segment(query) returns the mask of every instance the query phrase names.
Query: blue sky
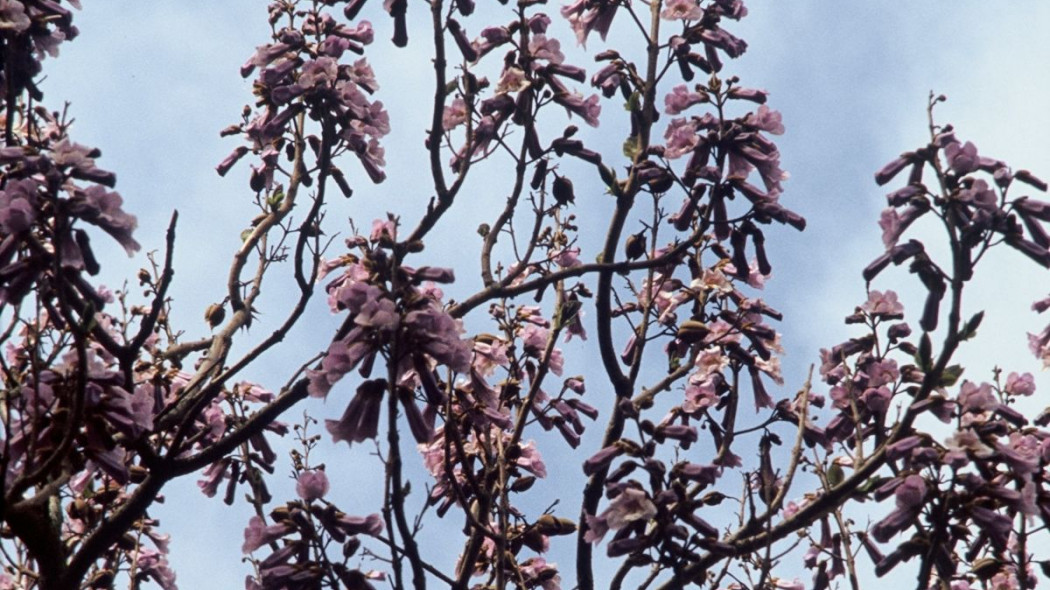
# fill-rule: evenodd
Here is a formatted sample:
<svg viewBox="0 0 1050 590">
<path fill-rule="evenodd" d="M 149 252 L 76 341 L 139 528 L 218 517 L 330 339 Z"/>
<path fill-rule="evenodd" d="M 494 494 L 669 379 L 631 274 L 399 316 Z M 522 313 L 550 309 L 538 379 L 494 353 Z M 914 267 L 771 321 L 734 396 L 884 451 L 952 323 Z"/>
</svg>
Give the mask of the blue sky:
<svg viewBox="0 0 1050 590">
<path fill-rule="evenodd" d="M 785 168 L 792 174 L 782 201 L 808 218 L 807 232 L 773 231 L 769 237 L 775 276 L 763 297 L 785 312 L 787 392 L 795 392 L 820 347 L 833 345 L 851 334 L 840 320 L 865 298 L 859 269 L 883 250 L 876 223 L 885 192 L 873 183 L 874 172 L 899 153 L 926 143 L 925 104 L 930 89 L 950 97 L 938 112 L 939 122 L 954 122 L 962 139 L 974 141 L 982 153 L 1050 178 L 1050 73 L 1049 3 L 1034 1 L 991 4 L 977 1 L 869 2 L 758 0 L 748 3 L 752 14 L 733 30 L 749 42 L 749 53 L 728 67 L 746 85 L 770 90 L 770 106 L 782 111 L 787 132 L 778 140 Z M 140 217 L 137 237 L 147 250 L 158 249 L 172 208 L 181 210 L 176 255 L 176 320 L 190 327 L 190 336 L 204 334 L 203 308 L 222 296 L 226 265 L 252 213 L 243 164 L 223 180 L 213 168 L 236 144 L 218 137 L 218 130 L 237 120 L 242 106 L 251 101 L 250 82 L 241 80 L 237 69 L 268 34 L 262 0 L 207 2 L 89 0 L 75 18 L 82 36 L 62 47 L 62 57 L 45 62 L 45 101 L 53 108 L 71 101 L 76 141 L 102 148 L 101 166 L 115 171 L 127 209 Z M 364 14 L 377 25 L 377 41 L 369 53 L 395 128 L 386 141 L 390 180 L 376 190 L 361 190 L 341 215 L 353 215 L 361 227 L 388 209 L 405 210 L 405 203 L 423 202 L 411 175 L 427 121 L 418 96 L 430 94 L 426 50 L 396 50 L 388 43 L 390 24 L 373 0 Z M 993 365 L 1035 372 L 1043 396 L 1050 392 L 1050 378 L 1026 351 L 1024 333 L 1043 327 L 1028 305 L 1050 291 L 1050 276 L 1019 255 L 1006 251 L 986 263 L 966 301 L 970 310 L 987 309 L 984 332 L 960 354 L 973 380 L 986 379 Z M 216 501 L 204 502 L 190 479 L 166 490 L 167 502 L 160 514 L 174 538 L 172 559 L 182 588 L 240 588 L 247 569 L 238 563 L 240 539 L 247 516 Z M 328 455 L 329 470 L 347 465 L 332 487 L 352 512 L 351 490 L 373 470 L 340 447 Z M 145 263 L 115 249 L 101 254 L 108 262 L 108 281 L 115 286 Z M 429 245 L 437 258 L 453 255 L 462 227 L 438 235 Z M 912 280 L 903 273 L 889 272 L 873 287 L 895 287 Z M 292 336 L 291 347 L 323 348 L 306 330 Z M 285 380 L 284 374 L 271 369 L 251 376 L 274 388 Z M 333 327 L 321 303 L 306 320 Z M 919 291 L 901 288 L 910 310 L 922 305 Z M 343 408 L 337 403 L 317 408 L 321 417 L 335 417 Z M 570 555 L 554 555 L 552 561 L 571 562 Z M 468 31 L 482 25 L 467 19 Z"/>
</svg>

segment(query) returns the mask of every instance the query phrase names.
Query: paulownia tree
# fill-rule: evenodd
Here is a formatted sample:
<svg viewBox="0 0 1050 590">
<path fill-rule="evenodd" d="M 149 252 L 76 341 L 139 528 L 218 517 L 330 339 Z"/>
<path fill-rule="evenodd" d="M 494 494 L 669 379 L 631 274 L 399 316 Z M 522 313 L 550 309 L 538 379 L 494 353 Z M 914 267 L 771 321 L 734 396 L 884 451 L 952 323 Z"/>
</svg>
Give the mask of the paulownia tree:
<svg viewBox="0 0 1050 590">
<path fill-rule="evenodd" d="M 236 144 L 217 172 L 250 166 L 247 194 L 258 210 L 231 261 L 222 299 L 204 311 L 207 324 L 178 322 L 170 301 L 177 214 L 164 238 L 133 236 L 136 227 L 96 149 L 75 142 L 67 109 L 54 110 L 38 88 L 43 60 L 78 34 L 71 10 L 58 0 L 0 0 L 4 145 L 0 150 L 0 316 L 3 320 L 0 474 L 0 588 L 176 588 L 163 529 L 150 515 L 159 493 L 175 478 L 196 477 L 205 496 L 248 502 L 255 514 L 244 528 L 247 588 L 656 588 L 853 588 L 906 564 L 918 588 L 1032 588 L 1048 567 L 1050 413 L 1024 415 L 1016 401 L 1035 392 L 1033 375 L 1005 370 L 967 380 L 952 356 L 980 332 L 982 313 L 963 306 L 963 292 L 990 249 L 1009 249 L 1050 268 L 1046 182 L 984 154 L 934 117 L 939 95 L 929 98 L 929 142 L 899 156 L 874 176 L 892 191 L 880 220 L 886 251 L 863 270 L 869 297 L 847 317 L 857 336 L 824 350 L 807 383 L 783 383 L 778 310 L 757 296 L 772 269 L 764 235 L 772 223 L 803 229 L 806 221 L 780 202 L 785 178 L 774 138 L 785 130 L 765 92 L 739 80 L 725 64 L 748 48 L 732 29 L 748 13 L 741 0 L 577 0 L 557 8 L 532 0 L 477 7 L 472 1 L 279 0 L 266 6 L 272 33 L 240 70 L 253 80 L 253 102 L 221 133 Z M 374 95 L 390 65 L 363 58 L 378 32 L 398 46 L 429 45 L 433 70 L 419 189 L 430 201 L 416 210 L 389 196 L 390 215 L 360 227 L 325 215 L 357 188 L 383 183 L 389 116 Z M 434 229 L 474 202 L 467 181 L 489 167 L 508 180 L 474 242 L 477 256 L 444 268 L 424 248 Z M 318 446 L 319 437 L 372 447 L 383 469 L 381 504 L 364 507 L 350 490 L 331 489 Z M 278 378 L 261 369 L 314 300 L 325 298 L 336 319 L 297 360 L 299 368 Z M 147 238 L 158 248 L 130 286 L 111 292 L 95 282 L 101 266 L 91 242 L 110 237 L 133 255 Z M 542 452 L 578 457 L 581 492 L 546 507 L 529 490 L 547 472 Z M 462 532 L 458 559 L 448 564 L 429 556 L 422 525 L 438 518 Z M 927 294 L 922 310 L 907 310 L 878 275 L 890 265 L 906 266 Z M 584 375 L 564 376 L 563 340 L 585 339 L 600 362 Z M 296 496 L 272 497 L 276 437 L 287 438 Z M 322 422 L 290 411 L 310 395 L 346 410 Z M 569 28 L 594 63 L 570 63 L 561 49 Z M 1049 327 L 1029 336 L 1032 353 L 1050 365 Z M 286 308 L 262 296 L 275 284 L 290 285 L 296 295 Z M 916 222 L 941 231 L 936 249 L 911 236 Z M 576 449 L 595 420 L 604 428 L 598 448 Z M 548 556 L 551 537 L 573 537 L 571 555 Z M 790 558 L 812 572 L 806 583 L 782 573 Z M 608 228 L 598 241 L 580 235 L 583 218 Z M 429 28 L 409 31 L 408 10 L 429 13 Z M 275 327 L 264 334 L 247 330 L 262 309 Z M 407 501 L 411 478 L 426 495 L 422 504 Z M 579 134 L 579 120 L 608 134 Z"/>
</svg>

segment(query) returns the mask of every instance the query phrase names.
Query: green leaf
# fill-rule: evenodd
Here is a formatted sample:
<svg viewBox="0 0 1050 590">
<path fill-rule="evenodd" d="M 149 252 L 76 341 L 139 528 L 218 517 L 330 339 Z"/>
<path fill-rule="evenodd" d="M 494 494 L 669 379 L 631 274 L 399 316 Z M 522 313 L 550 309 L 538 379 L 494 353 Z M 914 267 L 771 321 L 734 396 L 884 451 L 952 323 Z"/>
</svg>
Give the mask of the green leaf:
<svg viewBox="0 0 1050 590">
<path fill-rule="evenodd" d="M 866 495 L 872 492 L 883 485 L 888 479 L 880 476 L 876 476 L 867 480 L 862 484 L 857 487 L 857 492 Z"/>
<path fill-rule="evenodd" d="M 940 385 L 944 387 L 949 387 L 955 385 L 965 370 L 961 365 L 952 365 L 947 367 L 941 376 L 940 381 Z"/>
<path fill-rule="evenodd" d="M 966 323 L 960 333 L 959 337 L 960 341 L 966 341 L 974 337 L 984 317 L 984 311 L 981 311 L 976 314 L 968 321 Z"/>
<path fill-rule="evenodd" d="M 640 151 L 641 148 L 640 143 L 640 137 L 633 135 L 628 137 L 623 144 L 623 155 L 629 159 L 634 159 Z"/>
<path fill-rule="evenodd" d="M 626 102 L 625 101 L 624 109 L 629 112 L 639 110 L 641 107 L 641 93 L 637 92 L 633 92 Z"/>
</svg>

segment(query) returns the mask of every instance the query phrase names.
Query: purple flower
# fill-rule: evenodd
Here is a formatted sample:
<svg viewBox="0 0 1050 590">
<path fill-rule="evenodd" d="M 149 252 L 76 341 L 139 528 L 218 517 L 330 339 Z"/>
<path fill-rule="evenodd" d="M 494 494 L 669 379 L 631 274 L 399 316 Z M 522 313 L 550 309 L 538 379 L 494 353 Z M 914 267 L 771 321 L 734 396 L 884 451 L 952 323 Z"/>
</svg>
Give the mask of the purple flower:
<svg viewBox="0 0 1050 590">
<path fill-rule="evenodd" d="M 563 268 L 571 268 L 582 264 L 578 258 L 580 252 L 580 248 L 564 248 L 552 254 L 552 258 L 557 265 Z"/>
<path fill-rule="evenodd" d="M 975 506 L 970 509 L 971 516 L 974 522 L 983 532 L 987 534 L 995 547 L 1000 551 L 1005 549 L 1007 545 L 1009 537 L 1012 531 L 1012 521 L 1009 517 L 990 509 L 980 506 Z"/>
<path fill-rule="evenodd" d="M 562 7 L 561 13 L 569 22 L 581 45 L 585 45 L 587 38 L 592 31 L 597 31 L 602 39 L 605 40 L 620 2 L 613 0 L 575 0 L 569 5 Z"/>
<path fill-rule="evenodd" d="M 356 325 L 384 332 L 391 332 L 397 329 L 400 319 L 394 302 L 386 298 L 368 299 L 362 306 L 354 320 Z"/>
<path fill-rule="evenodd" d="M 533 58 L 546 60 L 553 64 L 561 64 L 564 60 L 564 55 L 560 50 L 560 43 L 557 39 L 549 38 L 544 34 L 535 34 L 530 38 L 528 47 Z"/>
<path fill-rule="evenodd" d="M 699 484 L 703 488 L 714 484 L 722 472 L 722 468 L 716 465 L 705 465 L 688 462 L 678 464 L 672 469 L 672 474 L 676 474 L 686 479 Z"/>
<path fill-rule="evenodd" d="M 684 83 L 674 87 L 670 93 L 665 96 L 665 113 L 672 115 L 678 115 L 693 105 L 701 103 L 705 101 L 705 97 L 697 92 L 690 92 Z"/>
<path fill-rule="evenodd" d="M 132 234 L 137 226 L 137 220 L 135 216 L 125 213 L 121 208 L 123 201 L 118 193 L 106 191 L 102 186 L 95 185 L 85 189 L 76 191 L 71 201 L 70 212 L 85 221 L 99 227 L 108 233 L 122 245 L 129 256 L 140 249 L 139 243 L 133 239 Z"/>
<path fill-rule="evenodd" d="M 259 46 L 256 51 L 248 61 L 241 67 L 240 72 L 243 78 L 247 78 L 253 72 L 255 68 L 268 65 L 287 52 L 291 49 L 289 45 L 284 43 L 276 43 Z"/>
<path fill-rule="evenodd" d="M 619 87 L 621 81 L 620 70 L 618 64 L 613 63 L 607 65 L 594 74 L 591 79 L 591 84 L 596 87 L 601 89 L 603 95 L 607 98 L 611 98 Z"/>
<path fill-rule="evenodd" d="M 693 151 L 701 141 L 694 123 L 687 119 L 673 119 L 669 124 L 663 136 L 667 141 L 665 147 L 664 156 L 668 159 L 676 159 L 689 152 Z"/>
<path fill-rule="evenodd" d="M 958 197 L 958 201 L 989 211 L 993 211 L 998 209 L 999 200 L 995 193 L 983 179 L 978 179 L 972 183 L 970 187 L 959 192 Z"/>
<path fill-rule="evenodd" d="M 703 17 L 704 12 L 702 8 L 698 6 L 695 0 L 668 0 L 665 4 L 664 10 L 660 14 L 661 18 L 668 20 L 698 20 Z"/>
<path fill-rule="evenodd" d="M 521 453 L 519 457 L 516 461 L 516 464 L 539 478 L 545 478 L 547 475 L 546 467 L 538 450 L 536 449 L 535 442 L 530 440 L 526 443 L 520 445 Z"/>
<path fill-rule="evenodd" d="M 355 395 L 338 421 L 332 420 L 325 420 L 326 428 L 333 438 L 333 442 L 346 441 L 350 444 L 378 436 L 378 424 L 382 401 L 387 385 L 386 380 L 367 380 L 359 386 Z"/>
<path fill-rule="evenodd" d="M 749 113 L 745 119 L 745 123 L 751 126 L 775 135 L 780 135 L 784 133 L 785 129 L 782 123 L 782 116 L 780 112 L 775 110 L 769 109 L 766 105 L 761 105 L 758 109 L 756 113 Z"/>
<path fill-rule="evenodd" d="M 987 383 L 983 383 L 979 386 L 967 380 L 963 382 L 958 397 L 959 402 L 965 412 L 978 413 L 995 409 L 998 405 L 998 401 L 993 393 L 991 385 Z"/>
<path fill-rule="evenodd" d="M 614 459 L 623 454 L 623 446 L 614 444 L 601 449 L 595 454 L 586 460 L 583 465 L 583 471 L 585 475 L 590 476 L 602 469 L 607 469 Z"/>
<path fill-rule="evenodd" d="M 1033 375 L 1027 372 L 1022 374 L 1015 372 L 1011 372 L 1008 376 L 1004 389 L 1008 394 L 1018 396 L 1031 396 L 1035 391 L 1036 387 Z"/>
<path fill-rule="evenodd" d="M 176 579 L 176 575 L 172 569 L 166 557 L 160 552 L 153 549 L 139 547 L 136 559 L 136 566 L 141 574 L 154 579 L 163 590 L 177 590 Z"/>
<path fill-rule="evenodd" d="M 657 513 L 657 509 L 644 490 L 629 486 L 624 488 L 621 492 L 599 516 L 586 515 L 586 519 L 589 530 L 585 533 L 584 542 L 596 543 L 600 541 L 609 530 L 618 530 L 634 522 L 651 520 Z"/>
<path fill-rule="evenodd" d="M 207 497 L 214 497 L 217 492 L 218 487 L 225 478 L 229 463 L 229 459 L 223 459 L 208 466 L 204 472 L 204 478 L 197 482 L 198 486 Z"/>
<path fill-rule="evenodd" d="M 554 96 L 554 101 L 563 106 L 571 113 L 582 117 L 589 126 L 598 127 L 601 108 L 598 95 L 592 95 L 586 98 L 577 93 L 559 93 Z"/>
<path fill-rule="evenodd" d="M 460 97 L 456 97 L 449 106 L 444 107 L 442 119 L 442 126 L 445 131 L 449 131 L 467 121 L 469 114 L 465 101 Z"/>
<path fill-rule="evenodd" d="M 891 206 L 882 212 L 879 222 L 879 226 L 883 229 L 882 240 L 887 249 L 894 247 L 897 243 L 901 235 L 907 228 L 913 222 L 924 214 L 928 209 L 910 206 L 905 209 L 903 214 L 898 214 L 895 208 Z"/>
<path fill-rule="evenodd" d="M 361 327 L 357 327 L 352 330 L 346 339 L 332 343 L 325 357 L 322 361 L 320 370 L 307 370 L 309 381 L 308 390 L 311 397 L 325 397 L 330 392 L 332 385 L 356 367 L 361 360 L 375 353 L 373 344 L 363 340 L 364 331 Z"/>
<path fill-rule="evenodd" d="M 873 290 L 868 293 L 868 300 L 861 306 L 861 310 L 869 314 L 870 316 L 885 319 L 899 319 L 903 316 L 904 310 L 903 305 L 899 302 L 896 292 L 889 290 L 884 292 Z"/>
<path fill-rule="evenodd" d="M 322 498 L 326 495 L 329 490 L 329 481 L 324 471 L 315 469 L 301 472 L 297 479 L 296 491 L 300 498 L 308 502 Z"/>
<path fill-rule="evenodd" d="M 886 386 L 875 388 L 869 388 L 862 394 L 860 398 L 862 402 L 870 411 L 876 414 L 883 414 L 888 408 L 892 398 L 892 393 Z"/>
<path fill-rule="evenodd" d="M 964 145 L 956 141 L 947 144 L 944 148 L 945 155 L 949 165 L 957 174 L 962 175 L 972 172 L 978 169 L 979 159 L 976 146 L 968 141 Z"/>
<path fill-rule="evenodd" d="M 902 483 L 895 490 L 895 499 L 897 507 L 903 509 L 920 508 L 927 493 L 927 487 L 926 482 L 921 476 L 912 474 L 906 477 Z"/>
<path fill-rule="evenodd" d="M 510 42 L 512 38 L 509 32 L 506 28 L 502 27 L 489 27 L 482 30 L 479 38 L 472 43 L 479 57 L 479 58 L 490 52 L 492 49 Z"/>
<path fill-rule="evenodd" d="M 876 174 L 875 179 L 877 184 L 881 186 L 887 183 L 891 180 L 901 171 L 907 166 L 912 163 L 915 157 L 914 152 L 905 152 L 897 158 L 886 165 Z"/>
<path fill-rule="evenodd" d="M 869 363 L 864 369 L 864 373 L 869 377 L 868 384 L 869 387 L 879 387 L 885 385 L 894 383 L 900 376 L 896 361 L 892 359 L 886 359 L 882 361 L 876 361 Z"/>
<path fill-rule="evenodd" d="M 28 30 L 32 23 L 30 19 L 25 13 L 24 5 L 20 1 L 14 0 L 0 0 L 0 31 L 9 31 L 17 35 Z"/>
<path fill-rule="evenodd" d="M 337 519 L 336 523 L 342 532 L 348 535 L 367 534 L 365 535 L 376 536 L 382 532 L 383 528 L 383 521 L 380 515 L 374 514 L 363 517 L 340 514 Z"/>
<path fill-rule="evenodd" d="M 759 89 L 744 88 L 737 86 L 733 86 L 727 93 L 730 98 L 751 101 L 759 104 L 763 104 L 767 101 L 768 95 L 767 91 Z"/>
<path fill-rule="evenodd" d="M 291 526 L 285 523 L 281 523 L 270 526 L 266 526 L 265 522 L 262 517 L 256 515 L 251 518 L 244 532 L 244 536 L 245 540 L 242 549 L 243 553 L 247 554 L 254 551 L 263 545 L 270 543 L 279 539 L 293 530 Z"/>
<path fill-rule="evenodd" d="M 465 372 L 469 370 L 472 356 L 471 343 L 459 337 L 462 329 L 459 321 L 451 317 L 448 313 L 433 304 L 424 309 L 411 311 L 405 317 L 404 324 L 410 332 L 411 338 L 419 350 L 426 353 L 439 362 L 458 372 Z"/>
</svg>

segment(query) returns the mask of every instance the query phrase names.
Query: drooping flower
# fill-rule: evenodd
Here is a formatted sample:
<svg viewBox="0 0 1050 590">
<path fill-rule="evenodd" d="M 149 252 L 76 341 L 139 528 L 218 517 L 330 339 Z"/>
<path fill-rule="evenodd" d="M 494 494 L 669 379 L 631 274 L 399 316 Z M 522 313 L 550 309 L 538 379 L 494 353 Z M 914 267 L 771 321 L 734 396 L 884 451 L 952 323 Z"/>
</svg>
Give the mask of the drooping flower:
<svg viewBox="0 0 1050 590">
<path fill-rule="evenodd" d="M 244 536 L 245 540 L 242 546 L 243 553 L 247 554 L 252 552 L 264 545 L 277 540 L 292 531 L 292 527 L 285 523 L 279 523 L 268 527 L 262 517 L 256 515 L 251 518 L 244 532 Z"/>
<path fill-rule="evenodd" d="M 450 105 L 444 107 L 442 119 L 442 126 L 445 131 L 449 131 L 467 121 L 469 114 L 465 101 L 460 97 L 456 97 Z"/>
<path fill-rule="evenodd" d="M 379 416 L 382 401 L 387 385 L 386 380 L 370 380 L 363 383 L 358 387 L 357 392 L 338 421 L 332 420 L 326 420 L 326 428 L 333 438 L 333 442 L 346 441 L 350 444 L 356 442 L 360 442 L 377 436 Z"/>
<path fill-rule="evenodd" d="M 561 13 L 569 22 L 581 45 L 585 45 L 587 38 L 592 31 L 597 31 L 602 39 L 605 40 L 620 2 L 613 0 L 575 0 L 570 4 L 561 8 Z"/>
<path fill-rule="evenodd" d="M 304 471 L 297 477 L 296 491 L 300 498 L 308 502 L 322 498 L 328 493 L 330 485 L 328 478 L 323 470 L 314 469 Z"/>
<path fill-rule="evenodd" d="M 637 521 L 648 521 L 657 515 L 657 509 L 644 490 L 631 486 L 626 486 L 621 492 L 599 516 L 586 515 L 588 530 L 585 535 L 584 540 L 591 543 L 598 543 L 609 530 L 617 530 Z"/>
<path fill-rule="evenodd" d="M 784 133 L 785 129 L 782 122 L 782 116 L 780 112 L 769 108 L 765 105 L 760 105 L 756 113 L 749 113 L 745 119 L 745 123 L 757 129 L 765 131 L 774 135 L 780 135 Z"/>
<path fill-rule="evenodd" d="M 979 162 L 979 158 L 976 147 L 973 143 L 968 141 L 964 144 L 955 141 L 947 144 L 944 148 L 945 155 L 949 165 L 957 174 L 963 175 L 977 170 Z"/>
</svg>

